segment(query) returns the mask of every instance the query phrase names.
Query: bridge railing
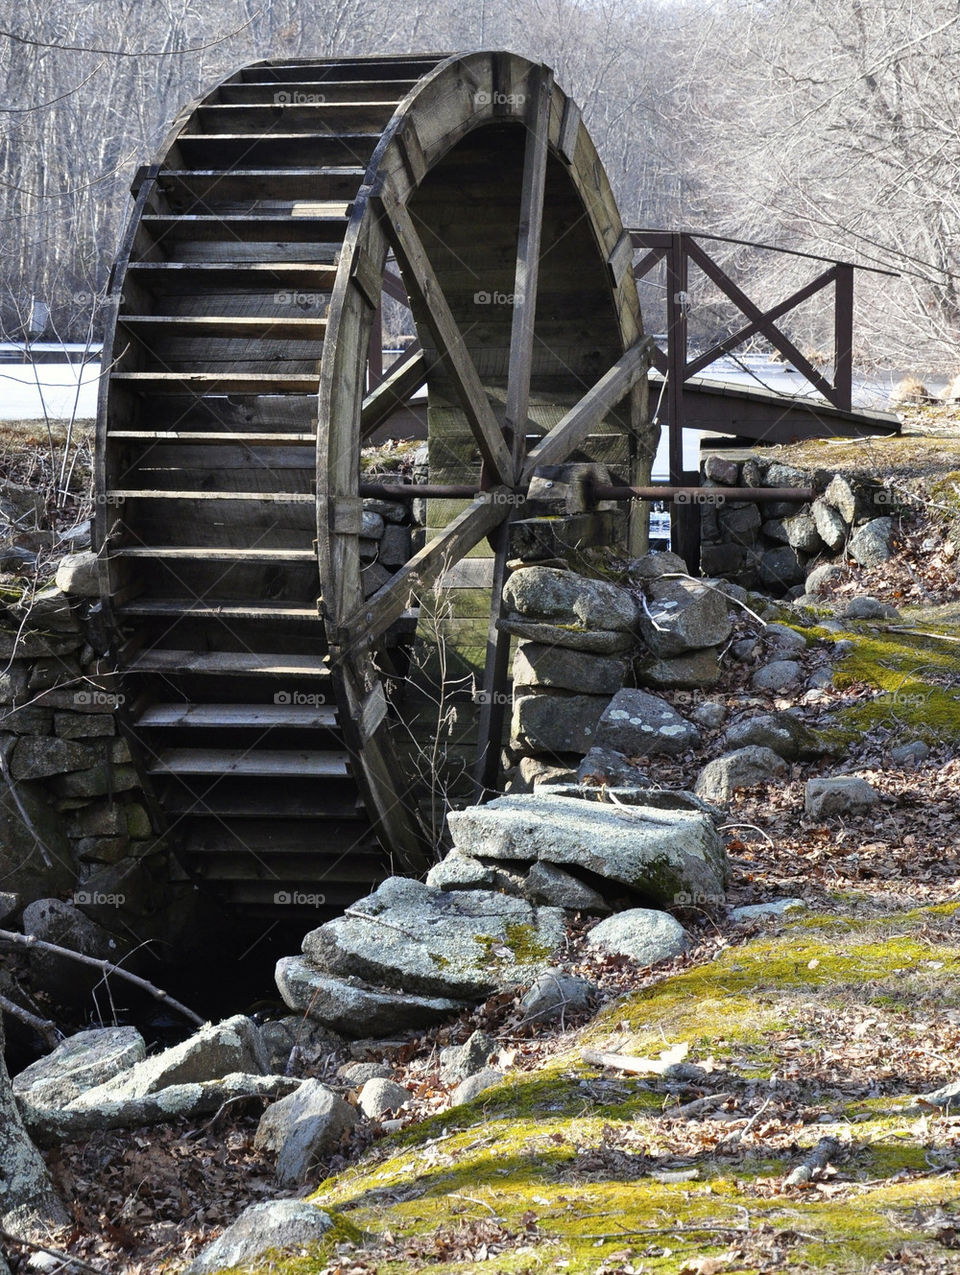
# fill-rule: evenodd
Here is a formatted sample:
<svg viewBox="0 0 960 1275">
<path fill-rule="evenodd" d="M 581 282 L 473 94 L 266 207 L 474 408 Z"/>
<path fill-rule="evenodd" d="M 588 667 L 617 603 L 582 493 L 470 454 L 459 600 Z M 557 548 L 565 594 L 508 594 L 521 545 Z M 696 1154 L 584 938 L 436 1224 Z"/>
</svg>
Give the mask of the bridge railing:
<svg viewBox="0 0 960 1275">
<path fill-rule="evenodd" d="M 765 338 L 834 409 L 852 411 L 854 276 L 855 269 L 894 276 L 893 272 L 759 243 L 694 232 L 632 228 L 629 232 L 634 249 L 644 253 L 633 269 L 636 279 L 642 280 L 664 261 L 666 269 L 666 352 L 656 348 L 652 357 L 654 367 L 664 376 L 669 440 L 670 483 L 677 484 L 696 482 L 698 477 L 684 471 L 682 445 L 684 384 L 718 360 L 757 335 Z M 707 250 L 701 241 L 745 247 L 809 259 L 826 267 L 803 286 L 766 310 L 754 302 Z M 697 267 L 737 309 L 747 322 L 735 331 L 690 359 L 687 298 L 691 264 Z M 833 374 L 817 369 L 782 328 L 779 321 L 809 299 L 832 288 Z M 681 541 L 693 540 L 693 526 L 677 529 Z M 680 551 L 692 561 L 694 544 L 684 544 Z"/>
</svg>

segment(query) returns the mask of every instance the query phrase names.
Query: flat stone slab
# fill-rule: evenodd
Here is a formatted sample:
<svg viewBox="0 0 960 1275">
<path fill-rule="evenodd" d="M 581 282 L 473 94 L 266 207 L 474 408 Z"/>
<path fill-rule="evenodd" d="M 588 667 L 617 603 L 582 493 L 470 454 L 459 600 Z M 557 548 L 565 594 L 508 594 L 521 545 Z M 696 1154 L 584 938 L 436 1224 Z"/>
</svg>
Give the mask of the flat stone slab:
<svg viewBox="0 0 960 1275">
<path fill-rule="evenodd" d="M 671 907 L 677 894 L 722 896 L 726 869 L 726 849 L 709 816 L 698 811 L 676 810 L 665 811 L 642 805 L 616 806 L 543 792 L 503 796 L 486 804 L 448 813 L 448 825 L 455 848 L 460 852 L 492 859 L 536 860 L 578 867 L 637 889 L 652 901 Z"/>
<path fill-rule="evenodd" d="M 169 1087 L 217 1080 L 230 1073 L 265 1075 L 269 1070 L 269 1060 L 256 1024 L 244 1015 L 236 1015 L 218 1024 L 205 1026 L 185 1041 L 120 1073 L 112 1079 L 83 1094 L 72 1104 L 75 1109 L 88 1109 L 105 1102 L 144 1097 Z"/>
<path fill-rule="evenodd" d="M 549 907 L 538 908 L 521 899 L 485 890 L 446 890 L 433 888 L 411 878 L 389 878 L 372 894 L 350 906 L 347 913 L 306 934 L 302 952 L 316 969 L 340 977 L 354 976 L 383 987 L 392 987 L 412 995 L 477 1000 L 493 991 L 531 981 L 563 940 L 565 919 L 562 910 Z"/>
<path fill-rule="evenodd" d="M 408 995 L 398 991 L 368 986 L 358 979 L 333 977 L 318 970 L 302 956 L 292 956 L 279 959 L 275 972 L 275 981 L 286 1006 L 347 1037 L 357 1039 L 386 1036 L 395 1031 L 430 1026 L 456 1014 L 466 1007 L 466 1000 Z"/>
<path fill-rule="evenodd" d="M 609 696 L 569 694 L 571 695 L 549 694 L 515 695 L 511 725 L 511 737 L 517 747 L 531 752 L 557 755 L 576 754 L 582 756 L 590 750 L 596 739 L 598 725 L 609 703 Z"/>
<path fill-rule="evenodd" d="M 636 639 L 631 632 L 597 628 L 589 629 L 577 624 L 557 625 L 544 622 L 528 621 L 518 616 L 509 616 L 497 621 L 497 628 L 514 636 L 540 644 L 546 644 L 603 655 L 610 655 L 624 652 L 634 646 Z"/>
<path fill-rule="evenodd" d="M 131 1025 L 87 1030 L 68 1037 L 50 1054 L 38 1060 L 12 1078 L 13 1091 L 40 1107 L 64 1107 L 85 1092 L 107 1082 L 146 1058 L 146 1044 L 139 1032 Z"/>
</svg>

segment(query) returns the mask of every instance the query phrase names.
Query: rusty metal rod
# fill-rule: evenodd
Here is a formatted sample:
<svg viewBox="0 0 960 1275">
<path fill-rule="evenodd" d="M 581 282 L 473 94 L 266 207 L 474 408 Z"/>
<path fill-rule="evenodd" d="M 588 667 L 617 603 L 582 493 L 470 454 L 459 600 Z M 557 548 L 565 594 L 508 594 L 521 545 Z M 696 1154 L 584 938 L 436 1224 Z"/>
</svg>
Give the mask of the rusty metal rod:
<svg viewBox="0 0 960 1275">
<path fill-rule="evenodd" d="M 732 501 L 804 503 L 815 500 L 817 493 L 813 488 L 775 488 L 676 486 L 665 484 L 638 486 L 591 484 L 588 490 L 594 500 L 617 501 L 639 500 L 705 504 Z M 400 501 L 421 498 L 441 498 L 472 499 L 484 493 L 473 485 L 437 484 L 399 484 L 362 482 L 359 486 L 360 497 Z"/>
</svg>

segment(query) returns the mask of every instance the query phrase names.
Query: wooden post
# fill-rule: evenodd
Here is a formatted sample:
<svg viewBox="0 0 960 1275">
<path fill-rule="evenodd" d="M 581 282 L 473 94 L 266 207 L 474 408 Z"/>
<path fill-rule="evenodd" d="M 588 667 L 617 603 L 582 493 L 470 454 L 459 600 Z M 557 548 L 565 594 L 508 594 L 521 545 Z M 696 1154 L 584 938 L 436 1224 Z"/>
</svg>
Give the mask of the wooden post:
<svg viewBox="0 0 960 1275">
<path fill-rule="evenodd" d="M 683 463 L 683 399 L 687 357 L 687 331 L 686 298 L 688 283 L 688 268 L 686 234 L 676 233 L 671 236 L 671 242 L 667 257 L 667 321 L 668 328 L 667 377 L 667 410 L 669 433 L 669 472 L 671 485 L 683 486 L 686 481 Z M 699 572 L 699 505 L 675 505 L 671 508 L 671 542 L 673 550 L 683 558 L 691 575 Z"/>
<path fill-rule="evenodd" d="M 846 263 L 838 263 L 835 269 L 835 343 L 834 358 L 835 362 L 834 381 L 839 407 L 848 411 L 852 409 L 852 357 L 854 286 L 854 267 Z"/>
<path fill-rule="evenodd" d="M 368 393 L 377 388 L 383 382 L 383 338 L 382 305 L 378 305 L 375 310 L 371 326 L 368 357 L 368 382 L 367 389 Z"/>
</svg>

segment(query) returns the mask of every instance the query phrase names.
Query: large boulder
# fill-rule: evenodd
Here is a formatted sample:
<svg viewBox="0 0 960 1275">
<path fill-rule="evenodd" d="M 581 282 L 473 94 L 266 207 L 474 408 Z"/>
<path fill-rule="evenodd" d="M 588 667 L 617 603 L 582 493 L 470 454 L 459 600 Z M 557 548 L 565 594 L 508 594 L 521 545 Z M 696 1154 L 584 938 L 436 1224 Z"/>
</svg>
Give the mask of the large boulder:
<svg viewBox="0 0 960 1275">
<path fill-rule="evenodd" d="M 558 908 L 537 908 L 522 899 L 482 890 L 441 890 L 412 879 L 395 877 L 383 882 L 374 893 L 352 905 L 347 913 L 306 934 L 302 952 L 316 968 L 338 977 L 351 976 L 416 995 L 477 1000 L 497 989 L 514 986 L 532 979 L 564 937 L 564 913 Z"/>
<path fill-rule="evenodd" d="M 612 698 L 599 720 L 594 741 L 598 747 L 614 750 L 628 757 L 662 755 L 677 756 L 700 743 L 700 736 L 696 727 L 684 718 L 666 700 L 640 690 L 623 689 Z"/>
<path fill-rule="evenodd" d="M 650 901 L 669 906 L 678 892 L 721 894 L 726 874 L 725 848 L 709 816 L 696 810 L 659 810 L 640 805 L 604 804 L 548 793 L 510 796 L 448 814 L 448 826 L 455 847 L 462 852 L 493 859 L 537 860 L 583 870 L 633 888 Z"/>
<path fill-rule="evenodd" d="M 880 489 L 877 484 L 865 482 L 857 477 L 836 474 L 824 491 L 823 502 L 837 511 L 847 526 L 852 526 L 870 520 L 877 513 L 876 495 Z"/>
<path fill-rule="evenodd" d="M 142 1061 L 146 1055 L 145 1043 L 139 1032 L 132 1025 L 92 1029 L 74 1034 L 62 1041 L 52 1053 L 41 1058 L 17 1074 L 12 1081 L 14 1092 L 37 1106 L 61 1109 L 87 1091 L 104 1083 Z"/>
<path fill-rule="evenodd" d="M 280 958 L 275 969 L 275 981 L 285 1004 L 291 1009 L 328 1028 L 350 1038 L 382 1037 L 396 1031 L 430 1026 L 454 1015 L 466 1007 L 467 1001 L 440 997 L 425 997 L 409 995 L 397 990 L 371 986 L 356 978 L 341 978 L 325 974 L 302 956 Z"/>
<path fill-rule="evenodd" d="M 595 743 L 598 724 L 609 702 L 609 696 L 585 695 L 529 694 L 517 696 L 514 701 L 511 729 L 511 738 L 517 748 L 534 753 L 569 754 L 584 755 Z"/>
<path fill-rule="evenodd" d="M 301 1252 L 320 1241 L 333 1225 L 330 1216 L 305 1200 L 290 1199 L 264 1202 L 248 1206 L 236 1221 L 198 1255 L 181 1275 L 207 1275 L 251 1264 L 264 1254 L 273 1250 L 286 1253 Z"/>
<path fill-rule="evenodd" d="M 630 631 L 636 623 L 638 609 L 636 599 L 628 590 L 604 581 L 593 580 L 568 571 L 550 567 L 532 566 L 517 570 L 510 577 L 504 589 L 503 600 L 510 612 L 522 617 L 562 624 L 577 623 L 581 628 L 620 631 Z"/>
<path fill-rule="evenodd" d="M 345 1134 L 358 1122 L 358 1111 L 318 1080 L 308 1079 L 301 1084 L 296 1091 L 268 1107 L 259 1123 L 254 1141 L 254 1149 L 272 1151 L 277 1153 L 277 1181 L 283 1187 L 294 1187 L 303 1183 L 319 1161 L 339 1146 Z"/>
<path fill-rule="evenodd" d="M 168 1087 L 217 1080 L 231 1073 L 266 1075 L 269 1070 L 269 1059 L 256 1024 L 246 1016 L 236 1015 L 218 1024 L 204 1026 L 186 1040 L 153 1057 L 148 1058 L 82 1095 L 73 1105 L 75 1109 L 89 1109 L 104 1103 L 155 1094 Z"/>
<path fill-rule="evenodd" d="M 752 787 L 762 782 L 786 776 L 787 768 L 783 758 L 769 748 L 750 745 L 712 760 L 703 768 L 695 784 L 695 794 L 709 801 L 724 802 L 729 800 L 735 790 Z"/>
<path fill-rule="evenodd" d="M 817 499 L 812 506 L 811 512 L 817 533 L 828 549 L 833 552 L 837 552 L 844 544 L 848 531 L 848 526 L 840 512 L 822 499 Z"/>
<path fill-rule="evenodd" d="M 646 644 L 654 654 L 662 658 L 670 658 L 690 651 L 716 646 L 726 641 L 732 630 L 732 622 L 728 613 L 727 600 L 721 593 L 694 580 L 660 578 L 647 583 L 648 604 L 639 621 L 639 627 Z"/>
<path fill-rule="evenodd" d="M 628 956 L 644 966 L 682 954 L 691 945 L 686 932 L 675 918 L 662 911 L 640 908 L 623 911 L 600 922 L 587 935 L 588 946 L 603 953 Z M 722 895 L 716 902 L 723 903 Z"/>
<path fill-rule="evenodd" d="M 873 568 L 892 557 L 893 519 L 885 516 L 870 521 L 857 528 L 850 540 L 848 553 L 864 568 Z"/>
</svg>

